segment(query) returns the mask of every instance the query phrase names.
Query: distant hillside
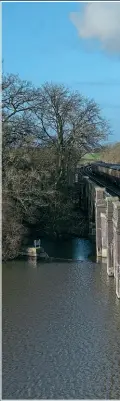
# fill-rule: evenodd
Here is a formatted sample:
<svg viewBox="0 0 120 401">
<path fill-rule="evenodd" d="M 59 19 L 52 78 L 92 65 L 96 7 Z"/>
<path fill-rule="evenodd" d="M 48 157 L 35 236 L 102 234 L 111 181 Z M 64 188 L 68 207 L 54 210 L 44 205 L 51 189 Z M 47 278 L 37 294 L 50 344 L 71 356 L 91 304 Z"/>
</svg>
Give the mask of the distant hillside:
<svg viewBox="0 0 120 401">
<path fill-rule="evenodd" d="M 117 142 L 117 143 L 110 145 L 109 145 L 106 147 L 105 148 L 101 153 L 101 160 L 107 162 L 116 163 L 120 163 L 120 142 Z"/>
<path fill-rule="evenodd" d="M 83 156 L 80 161 L 80 164 L 85 164 L 89 163 L 94 162 L 97 160 L 102 160 L 100 159 L 101 155 L 100 152 L 95 152 L 97 153 L 88 153 Z"/>
<path fill-rule="evenodd" d="M 102 147 L 102 150 L 94 153 L 87 153 L 81 158 L 80 163 L 81 164 L 85 164 L 101 160 L 107 162 L 116 163 L 120 163 L 120 142 L 117 142 L 117 143 L 109 145 Z"/>
</svg>

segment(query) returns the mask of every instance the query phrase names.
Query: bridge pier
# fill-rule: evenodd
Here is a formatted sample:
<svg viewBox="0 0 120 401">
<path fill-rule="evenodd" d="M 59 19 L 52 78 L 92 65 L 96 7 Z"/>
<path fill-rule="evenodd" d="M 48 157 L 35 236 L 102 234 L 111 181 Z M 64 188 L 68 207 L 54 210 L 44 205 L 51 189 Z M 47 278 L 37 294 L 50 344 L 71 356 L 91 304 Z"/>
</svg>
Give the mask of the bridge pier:
<svg viewBox="0 0 120 401">
<path fill-rule="evenodd" d="M 101 213 L 101 231 L 102 247 L 101 251 L 102 257 L 103 258 L 107 258 L 107 237 L 106 233 L 107 229 L 106 214 L 105 213 Z"/>
<path fill-rule="evenodd" d="M 96 248 L 97 258 L 100 257 L 102 257 L 102 254 L 104 254 L 104 247 L 102 252 L 102 248 L 104 245 L 104 238 L 102 239 L 101 219 L 101 213 L 103 217 L 103 215 L 106 211 L 106 203 L 104 197 L 104 193 L 105 189 L 104 188 L 96 187 L 95 190 L 96 194 L 95 198 L 95 211 L 96 229 Z"/>
<path fill-rule="evenodd" d="M 116 282 L 116 294 L 119 299 L 120 297 L 120 202 L 118 201 L 114 202 L 113 203 L 113 240 L 114 258 L 114 275 Z"/>
<path fill-rule="evenodd" d="M 92 237 L 93 240 L 95 236 L 95 230 L 96 232 L 95 225 L 95 207 L 94 203 L 95 195 L 95 184 L 93 187 L 93 182 L 90 180 L 88 176 L 84 176 L 84 183 L 82 192 L 83 202 L 82 207 L 83 205 L 84 210 L 86 210 L 89 223 L 89 236 Z"/>
<path fill-rule="evenodd" d="M 106 218 L 107 228 L 106 232 L 107 242 L 107 274 L 110 276 L 114 276 L 114 263 L 113 246 L 113 201 L 117 201 L 118 199 L 118 197 L 114 197 L 110 196 L 111 197 L 106 198 L 106 202 L 107 206 L 106 211 Z"/>
<path fill-rule="evenodd" d="M 116 274 L 116 294 L 119 299 L 120 299 L 120 264 L 117 265 Z"/>
</svg>

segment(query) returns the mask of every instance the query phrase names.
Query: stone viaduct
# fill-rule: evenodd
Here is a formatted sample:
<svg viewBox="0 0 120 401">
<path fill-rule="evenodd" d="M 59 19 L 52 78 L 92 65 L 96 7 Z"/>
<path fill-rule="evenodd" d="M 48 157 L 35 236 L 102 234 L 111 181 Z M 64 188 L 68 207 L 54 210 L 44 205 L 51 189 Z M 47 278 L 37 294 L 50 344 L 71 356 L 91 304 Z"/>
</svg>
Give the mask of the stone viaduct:
<svg viewBox="0 0 120 401">
<path fill-rule="evenodd" d="M 102 258 L 107 265 L 107 275 L 115 277 L 116 289 L 116 294 L 119 299 L 120 297 L 120 204 L 119 197 L 110 196 L 110 195 L 103 186 L 99 186 L 87 176 L 84 176 L 81 180 L 81 174 L 79 174 L 79 170 L 77 170 L 77 174 L 75 174 L 74 179 L 74 183 L 76 182 L 80 189 L 80 206 L 87 214 L 88 219 L 89 223 L 89 235 L 96 244 L 96 251 L 97 261 L 102 260 Z"/>
</svg>

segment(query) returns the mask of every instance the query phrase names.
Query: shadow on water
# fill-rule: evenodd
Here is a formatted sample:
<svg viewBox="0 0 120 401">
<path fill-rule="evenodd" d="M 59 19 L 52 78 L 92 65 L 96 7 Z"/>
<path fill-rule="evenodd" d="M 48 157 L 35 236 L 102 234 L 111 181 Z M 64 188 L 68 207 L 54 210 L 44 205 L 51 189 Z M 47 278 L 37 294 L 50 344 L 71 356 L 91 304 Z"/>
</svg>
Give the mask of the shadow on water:
<svg viewBox="0 0 120 401">
<path fill-rule="evenodd" d="M 57 259 L 64 259 L 84 261 L 85 260 L 95 260 L 95 250 L 93 245 L 89 240 L 85 239 L 76 238 L 66 239 L 67 240 L 63 239 L 52 240 L 47 238 L 44 238 L 41 240 L 41 244 L 50 257 L 53 257 Z"/>
</svg>

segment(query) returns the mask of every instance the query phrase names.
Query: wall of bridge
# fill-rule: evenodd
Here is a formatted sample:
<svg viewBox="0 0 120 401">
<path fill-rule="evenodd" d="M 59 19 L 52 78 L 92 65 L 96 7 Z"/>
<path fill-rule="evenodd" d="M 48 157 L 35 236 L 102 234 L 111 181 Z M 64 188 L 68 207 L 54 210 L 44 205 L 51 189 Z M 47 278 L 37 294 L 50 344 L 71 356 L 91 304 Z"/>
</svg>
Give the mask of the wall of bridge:
<svg viewBox="0 0 120 401">
<path fill-rule="evenodd" d="M 120 297 L 120 202 L 117 197 L 113 197 L 106 193 L 104 188 L 97 185 L 87 177 L 84 177 L 83 181 L 80 184 L 81 201 L 80 205 L 86 212 L 89 222 L 89 234 L 92 239 L 96 241 L 96 248 L 97 260 L 103 257 L 106 262 L 107 266 L 107 274 L 115 278 L 116 290 L 116 294 L 119 299 Z"/>
</svg>

